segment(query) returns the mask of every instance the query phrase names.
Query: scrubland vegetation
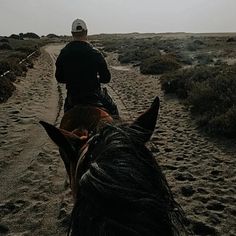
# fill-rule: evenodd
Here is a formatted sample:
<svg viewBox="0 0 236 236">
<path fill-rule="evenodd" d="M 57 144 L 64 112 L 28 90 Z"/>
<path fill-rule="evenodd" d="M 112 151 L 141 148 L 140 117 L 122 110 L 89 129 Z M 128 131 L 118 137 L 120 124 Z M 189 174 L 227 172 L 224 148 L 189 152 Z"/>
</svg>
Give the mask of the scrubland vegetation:
<svg viewBox="0 0 236 236">
<path fill-rule="evenodd" d="M 181 99 L 191 112 L 193 117 L 204 130 L 211 134 L 223 135 L 229 137 L 236 137 L 236 35 L 216 35 L 192 35 L 184 34 L 180 35 L 162 34 L 154 34 L 150 35 L 138 34 L 129 34 L 125 35 L 99 35 L 96 39 L 103 51 L 108 52 L 115 52 L 119 54 L 118 58 L 121 63 L 130 63 L 136 66 L 140 66 L 140 72 L 146 74 L 161 75 L 156 77 L 161 83 L 163 91 L 167 94 L 176 94 L 179 99 Z"/>
<path fill-rule="evenodd" d="M 236 35 L 220 34 L 165 34 L 142 34 L 135 33 L 131 34 L 103 34 L 90 37 L 90 41 L 100 48 L 105 55 L 109 52 L 114 52 L 118 54 L 118 60 L 122 63 L 129 63 L 135 66 L 139 66 L 141 73 L 146 74 L 159 75 L 155 78 L 160 80 L 163 91 L 167 94 L 176 94 L 179 99 L 184 102 L 200 126 L 210 133 L 232 137 L 236 137 Z M 49 42 L 67 41 L 65 38 L 52 34 L 40 38 L 33 33 L 21 34 L 8 37 L 0 37 L 0 75 L 9 70 L 12 71 L 5 76 L 0 78 L 0 102 L 6 101 L 11 95 L 14 90 L 14 82 L 17 76 L 24 75 L 29 67 L 33 67 L 33 57 L 26 59 L 23 64 L 18 63 L 32 53 L 36 51 L 35 56 L 39 55 L 40 52 L 39 48 Z"/>
<path fill-rule="evenodd" d="M 11 71 L 0 78 L 0 103 L 6 101 L 12 94 L 15 89 L 14 82 L 17 76 L 24 76 L 29 68 L 33 67 L 34 58 L 40 55 L 40 48 L 50 42 L 54 42 L 52 39 L 56 38 L 56 35 L 51 34 L 47 37 L 40 38 L 37 34 L 33 33 L 20 33 L 19 35 L 13 34 L 8 37 L 0 37 L 0 75 L 3 75 L 6 71 Z M 27 56 L 32 55 L 29 57 Z"/>
<path fill-rule="evenodd" d="M 180 98 L 185 99 L 185 103 L 189 108 L 192 113 L 194 118 L 198 121 L 199 125 L 205 128 L 210 133 L 222 134 L 231 137 L 236 135 L 236 65 L 224 65 L 222 66 L 202 66 L 178 71 L 174 73 L 166 74 L 161 77 L 162 88 L 167 93 L 175 93 Z"/>
</svg>

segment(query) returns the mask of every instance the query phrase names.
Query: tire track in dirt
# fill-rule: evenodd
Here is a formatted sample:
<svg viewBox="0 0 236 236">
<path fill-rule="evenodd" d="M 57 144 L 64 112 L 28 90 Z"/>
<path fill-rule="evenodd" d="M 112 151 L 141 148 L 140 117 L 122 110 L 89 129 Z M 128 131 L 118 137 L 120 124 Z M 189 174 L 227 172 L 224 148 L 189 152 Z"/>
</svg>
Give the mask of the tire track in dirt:
<svg viewBox="0 0 236 236">
<path fill-rule="evenodd" d="M 57 85 L 57 89 L 59 98 L 58 101 L 58 110 L 56 118 L 54 123 L 55 125 L 59 125 L 61 119 L 63 114 L 63 104 L 65 97 L 65 92 L 66 94 L 65 87 L 66 86 L 60 85 L 58 82 Z M 53 67 L 53 79 L 55 80 L 54 76 L 55 74 L 55 64 L 57 57 L 58 56 L 60 51 L 62 47 L 61 45 L 52 45 L 46 48 L 47 53 L 50 55 L 52 61 Z"/>
</svg>

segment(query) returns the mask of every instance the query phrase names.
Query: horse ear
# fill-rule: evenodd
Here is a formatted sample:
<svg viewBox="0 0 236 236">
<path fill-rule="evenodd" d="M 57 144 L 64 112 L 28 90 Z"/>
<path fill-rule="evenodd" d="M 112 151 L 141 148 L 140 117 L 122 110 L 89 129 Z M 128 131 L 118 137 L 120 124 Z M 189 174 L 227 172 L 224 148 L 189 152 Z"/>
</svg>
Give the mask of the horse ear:
<svg viewBox="0 0 236 236">
<path fill-rule="evenodd" d="M 158 95 L 154 100 L 152 104 L 149 109 L 148 109 L 135 120 L 131 126 L 131 128 L 133 128 L 137 130 L 142 132 L 142 137 L 144 141 L 145 142 L 146 142 L 150 139 L 152 134 L 153 134 L 156 124 L 159 110 L 160 102 Z"/>
<path fill-rule="evenodd" d="M 73 134 L 70 135 L 70 132 L 56 128 L 56 127 L 46 122 L 42 121 L 38 122 L 43 126 L 46 131 L 48 135 L 57 146 L 66 153 L 68 157 L 72 157 L 72 159 L 75 155 L 75 152 L 72 146 L 68 140 Z"/>
</svg>

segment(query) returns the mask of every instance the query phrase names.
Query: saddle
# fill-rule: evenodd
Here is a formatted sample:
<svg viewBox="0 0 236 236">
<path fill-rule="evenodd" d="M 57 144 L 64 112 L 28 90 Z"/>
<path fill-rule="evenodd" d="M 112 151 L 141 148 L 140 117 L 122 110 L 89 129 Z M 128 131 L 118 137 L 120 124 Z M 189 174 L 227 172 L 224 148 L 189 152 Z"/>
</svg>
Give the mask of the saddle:
<svg viewBox="0 0 236 236">
<path fill-rule="evenodd" d="M 97 107 L 104 110 L 113 116 L 119 116 L 119 114 L 117 106 L 114 102 L 111 97 L 108 93 L 106 88 L 102 88 L 102 90 L 98 93 L 86 97 L 74 99 L 69 95 L 67 95 L 67 97 L 65 101 L 64 110 L 64 112 L 66 112 L 75 106 L 90 106 Z"/>
</svg>

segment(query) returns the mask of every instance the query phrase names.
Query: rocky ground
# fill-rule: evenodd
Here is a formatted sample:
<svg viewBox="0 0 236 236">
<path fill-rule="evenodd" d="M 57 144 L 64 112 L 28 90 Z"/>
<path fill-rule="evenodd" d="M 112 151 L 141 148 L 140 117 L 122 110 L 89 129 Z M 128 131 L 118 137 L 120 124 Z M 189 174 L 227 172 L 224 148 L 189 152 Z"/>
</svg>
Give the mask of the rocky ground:
<svg viewBox="0 0 236 236">
<path fill-rule="evenodd" d="M 57 125 L 62 115 L 61 111 L 64 88 L 56 84 L 54 77 L 53 65 L 61 47 L 60 45 L 53 45 L 46 48 L 36 62 L 34 68 L 29 70 L 25 78 L 20 78 L 16 85 L 16 93 L 5 103 L 0 105 L 0 180 L 0 235 L 16 235 L 20 236 L 35 235 L 46 236 L 59 235 L 65 235 L 68 218 L 72 202 L 65 177 L 65 171 L 56 146 L 50 141 L 38 123 L 39 120 L 44 120 Z M 122 66 L 118 63 L 116 54 L 111 54 L 107 57 L 112 75 L 112 81 L 108 87 L 110 93 L 117 103 L 123 119 L 129 121 L 136 117 L 148 107 L 155 96 L 159 96 L 161 100 L 161 107 L 158 124 L 149 147 L 162 167 L 177 201 L 181 204 L 192 224 L 194 235 L 236 235 L 236 190 L 235 186 L 236 176 L 236 147 L 234 142 L 229 140 L 215 140 L 207 137 L 197 129 L 196 125 L 183 105 L 173 97 L 165 96 L 161 90 L 158 77 L 141 75 L 137 69 L 130 66 Z"/>
</svg>

